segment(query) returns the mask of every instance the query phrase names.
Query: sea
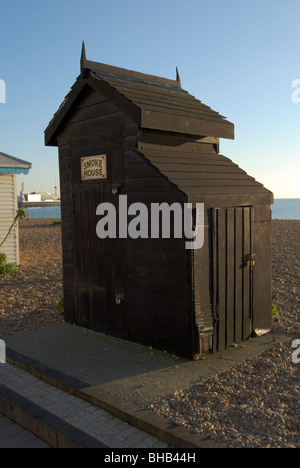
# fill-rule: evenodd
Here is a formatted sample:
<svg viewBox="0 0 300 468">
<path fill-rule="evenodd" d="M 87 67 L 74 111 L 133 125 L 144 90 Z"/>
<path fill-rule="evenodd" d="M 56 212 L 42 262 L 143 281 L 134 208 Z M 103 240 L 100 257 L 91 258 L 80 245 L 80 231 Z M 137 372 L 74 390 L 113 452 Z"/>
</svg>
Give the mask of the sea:
<svg viewBox="0 0 300 468">
<path fill-rule="evenodd" d="M 300 220 L 300 198 L 298 199 L 275 199 L 274 203 L 271 207 L 272 213 L 272 219 L 298 220 Z M 61 206 L 50 207 L 32 208 L 27 208 L 26 211 L 30 216 L 32 218 L 61 218 Z"/>
<path fill-rule="evenodd" d="M 26 213 L 29 214 L 30 219 L 31 218 L 61 218 L 61 207 L 59 206 L 49 206 L 45 207 L 41 207 L 25 208 Z"/>
<path fill-rule="evenodd" d="M 272 213 L 272 219 L 298 220 L 300 220 L 300 199 L 274 199 L 274 203 L 271 207 Z"/>
</svg>

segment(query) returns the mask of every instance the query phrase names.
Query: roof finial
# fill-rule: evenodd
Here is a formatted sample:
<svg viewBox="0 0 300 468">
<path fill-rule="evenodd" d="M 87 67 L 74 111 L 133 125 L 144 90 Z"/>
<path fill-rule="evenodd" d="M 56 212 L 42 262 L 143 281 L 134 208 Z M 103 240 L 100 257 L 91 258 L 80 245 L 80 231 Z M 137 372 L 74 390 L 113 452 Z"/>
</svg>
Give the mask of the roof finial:
<svg viewBox="0 0 300 468">
<path fill-rule="evenodd" d="M 176 79 L 178 82 L 181 88 L 181 81 L 178 69 L 178 67 L 176 67 Z"/>
<path fill-rule="evenodd" d="M 86 57 L 85 44 L 83 40 L 82 45 L 82 49 L 80 63 L 81 69 L 81 73 L 83 76 L 84 72 L 85 67 L 86 68 L 85 64 L 86 60 Z"/>
</svg>

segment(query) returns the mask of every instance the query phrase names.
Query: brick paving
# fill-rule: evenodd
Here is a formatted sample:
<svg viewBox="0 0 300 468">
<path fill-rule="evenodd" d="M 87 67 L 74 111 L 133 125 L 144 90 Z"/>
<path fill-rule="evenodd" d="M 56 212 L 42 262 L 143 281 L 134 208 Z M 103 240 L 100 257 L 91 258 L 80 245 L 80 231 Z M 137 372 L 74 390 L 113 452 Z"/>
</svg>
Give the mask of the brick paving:
<svg viewBox="0 0 300 468">
<path fill-rule="evenodd" d="M 52 430 L 62 434 L 76 444 L 81 441 L 85 447 L 130 448 L 167 448 L 168 445 L 151 435 L 116 418 L 108 412 L 57 388 L 49 384 L 11 364 L 0 364 L 0 371 L 0 397 L 4 400 L 3 393 L 9 396 L 13 395 L 17 404 L 22 407 L 25 401 L 26 410 L 35 408 L 35 415 L 37 409 L 43 424 L 50 425 Z M 24 444 L 30 443 L 37 444 L 38 440 L 18 426 L 13 426 L 3 419 L 0 434 L 0 446 L 4 447 L 9 444 L 11 448 L 15 443 L 17 447 L 23 440 Z"/>
</svg>

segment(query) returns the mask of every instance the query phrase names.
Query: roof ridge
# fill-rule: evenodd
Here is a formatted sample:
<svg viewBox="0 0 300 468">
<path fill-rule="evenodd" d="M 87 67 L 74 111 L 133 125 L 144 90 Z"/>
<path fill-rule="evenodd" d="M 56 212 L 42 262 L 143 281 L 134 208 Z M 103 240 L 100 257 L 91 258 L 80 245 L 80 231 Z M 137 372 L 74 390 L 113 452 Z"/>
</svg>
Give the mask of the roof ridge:
<svg viewBox="0 0 300 468">
<path fill-rule="evenodd" d="M 87 60 L 83 60 L 83 67 L 90 70 L 95 72 L 101 75 L 101 71 L 105 74 L 109 73 L 117 75 L 120 75 L 128 77 L 151 81 L 157 83 L 168 85 L 172 87 L 181 88 L 180 81 L 170 79 L 148 74 L 113 66 Z"/>
</svg>

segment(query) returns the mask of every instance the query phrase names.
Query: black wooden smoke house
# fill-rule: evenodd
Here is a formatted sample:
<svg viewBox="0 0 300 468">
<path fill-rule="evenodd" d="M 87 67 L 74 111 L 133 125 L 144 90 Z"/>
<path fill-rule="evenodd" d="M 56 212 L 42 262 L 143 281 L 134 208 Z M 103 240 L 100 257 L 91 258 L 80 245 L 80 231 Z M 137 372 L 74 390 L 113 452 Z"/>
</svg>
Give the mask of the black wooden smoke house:
<svg viewBox="0 0 300 468">
<path fill-rule="evenodd" d="M 234 139 L 234 125 L 182 89 L 178 73 L 175 81 L 88 61 L 83 46 L 80 75 L 45 131 L 45 144 L 59 147 L 62 212 L 63 258 L 65 321 L 124 339 L 171 352 L 191 359 L 204 352 L 215 352 L 256 335 L 267 333 L 271 328 L 271 215 L 272 193 L 229 159 L 219 153 L 219 138 Z M 138 202 L 150 207 L 154 203 L 204 204 L 204 246 L 200 249 L 187 249 L 184 238 L 112 238 L 100 239 L 95 232 L 99 217 L 96 213 L 99 204 L 110 202 L 118 211 L 121 195 L 127 195 L 128 205 Z"/>
</svg>

